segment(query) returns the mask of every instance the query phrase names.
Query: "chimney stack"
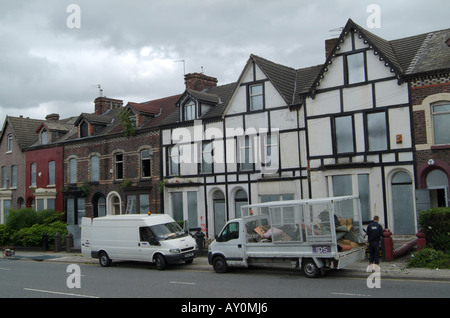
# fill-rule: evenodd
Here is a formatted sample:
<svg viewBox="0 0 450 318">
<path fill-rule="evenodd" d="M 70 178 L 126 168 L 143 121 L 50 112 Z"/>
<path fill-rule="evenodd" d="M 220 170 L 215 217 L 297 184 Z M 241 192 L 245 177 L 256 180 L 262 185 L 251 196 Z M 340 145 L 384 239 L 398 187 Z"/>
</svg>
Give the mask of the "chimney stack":
<svg viewBox="0 0 450 318">
<path fill-rule="evenodd" d="M 94 100 L 95 106 L 95 114 L 101 115 L 110 110 L 115 108 L 119 108 L 123 106 L 123 100 L 114 99 L 105 97 L 98 97 Z"/>
<path fill-rule="evenodd" d="M 198 91 L 202 91 L 208 88 L 217 86 L 217 78 L 207 76 L 201 73 L 190 73 L 185 75 L 185 81 L 186 89 L 190 89 Z"/>
<path fill-rule="evenodd" d="M 325 47 L 326 59 L 328 58 L 331 52 L 337 43 L 338 43 L 339 39 L 340 38 L 332 38 L 334 39 L 329 39 L 325 40 Z"/>
<path fill-rule="evenodd" d="M 48 121 L 58 121 L 60 117 L 60 115 L 56 113 L 51 113 L 53 114 L 49 114 L 44 118 Z"/>
</svg>

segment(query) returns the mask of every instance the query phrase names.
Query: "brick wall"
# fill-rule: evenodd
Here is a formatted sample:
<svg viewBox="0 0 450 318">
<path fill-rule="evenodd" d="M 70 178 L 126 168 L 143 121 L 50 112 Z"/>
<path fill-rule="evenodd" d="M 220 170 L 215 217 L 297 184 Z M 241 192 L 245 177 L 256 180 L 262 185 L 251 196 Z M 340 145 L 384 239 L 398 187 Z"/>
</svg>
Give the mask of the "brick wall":
<svg viewBox="0 0 450 318">
<path fill-rule="evenodd" d="M 131 137 L 126 137 L 120 134 L 113 136 L 104 137 L 74 142 L 66 145 L 64 150 L 65 158 L 65 185 L 69 186 L 68 182 L 69 160 L 71 156 L 77 156 L 77 185 L 80 185 L 87 181 L 90 184 L 91 190 L 85 199 L 86 205 L 86 216 L 93 216 L 93 207 L 92 202 L 95 195 L 101 193 L 106 197 L 112 191 L 116 191 L 121 196 L 122 206 L 122 211 L 126 210 L 126 195 L 150 194 L 150 207 L 153 213 L 161 213 L 159 188 L 160 172 L 159 131 L 155 130 L 148 130 L 145 132 L 140 132 L 136 135 Z M 151 178 L 141 178 L 141 167 L 140 150 L 144 148 L 151 148 L 153 152 L 151 163 Z M 99 182 L 90 182 L 90 157 L 94 154 L 99 155 Z M 115 160 L 114 158 L 117 153 L 123 154 L 123 173 L 124 179 L 120 180 L 115 180 Z M 131 187 L 123 188 L 124 180 L 131 181 Z"/>
</svg>

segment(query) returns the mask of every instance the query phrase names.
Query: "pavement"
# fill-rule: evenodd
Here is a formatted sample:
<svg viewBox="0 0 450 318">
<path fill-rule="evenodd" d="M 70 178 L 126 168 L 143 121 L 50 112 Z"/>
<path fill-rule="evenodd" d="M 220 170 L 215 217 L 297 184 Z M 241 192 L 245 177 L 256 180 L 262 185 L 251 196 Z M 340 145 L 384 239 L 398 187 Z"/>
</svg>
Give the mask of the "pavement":
<svg viewBox="0 0 450 318">
<path fill-rule="evenodd" d="M 407 261 L 407 257 L 401 257 L 388 262 L 384 261 L 380 261 L 380 279 L 398 279 L 421 280 L 430 281 L 450 281 L 450 269 L 406 268 Z M 72 264 L 94 264 L 100 266 L 97 259 L 86 257 L 81 254 L 76 252 L 72 253 L 63 252 L 41 251 L 35 250 L 31 251 L 23 250 L 15 250 L 15 257 L 4 257 L 2 252 L 0 260 L 14 260 L 52 262 L 56 262 Z M 343 269 L 330 271 L 326 272 L 325 276 L 341 277 L 368 278 L 370 274 L 366 272 L 368 264 L 368 260 L 363 260 L 352 264 Z M 211 265 L 209 265 L 206 255 L 195 258 L 192 264 L 186 265 L 185 269 L 210 271 L 214 271 Z M 284 273 L 291 271 L 293 269 L 279 268 L 270 268 L 269 271 L 283 272 Z M 267 267 L 260 270 L 268 271 Z"/>
</svg>

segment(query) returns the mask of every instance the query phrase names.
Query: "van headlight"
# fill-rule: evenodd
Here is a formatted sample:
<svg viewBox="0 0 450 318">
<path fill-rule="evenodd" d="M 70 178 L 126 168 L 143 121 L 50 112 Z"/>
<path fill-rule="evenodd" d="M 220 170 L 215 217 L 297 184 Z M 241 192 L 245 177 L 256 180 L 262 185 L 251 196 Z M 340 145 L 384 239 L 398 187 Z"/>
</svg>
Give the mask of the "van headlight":
<svg viewBox="0 0 450 318">
<path fill-rule="evenodd" d="M 169 252 L 172 253 L 181 253 L 181 250 L 179 249 L 169 249 Z"/>
</svg>

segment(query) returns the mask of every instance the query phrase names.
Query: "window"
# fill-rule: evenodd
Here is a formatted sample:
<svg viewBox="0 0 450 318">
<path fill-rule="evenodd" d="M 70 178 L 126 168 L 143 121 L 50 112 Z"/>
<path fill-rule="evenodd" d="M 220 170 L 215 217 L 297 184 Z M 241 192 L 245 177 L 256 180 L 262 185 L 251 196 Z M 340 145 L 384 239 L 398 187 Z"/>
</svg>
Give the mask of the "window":
<svg viewBox="0 0 450 318">
<path fill-rule="evenodd" d="M 192 120 L 196 119 L 196 108 L 195 103 L 194 101 L 190 101 L 184 105 L 184 120 L 189 121 L 187 120 Z"/>
<path fill-rule="evenodd" d="M 450 103 L 432 105 L 433 133 L 434 137 L 434 144 L 450 144 Z"/>
<path fill-rule="evenodd" d="M 99 156 L 95 155 L 93 157 L 92 155 L 90 162 L 91 182 L 98 182 L 99 180 Z"/>
<path fill-rule="evenodd" d="M 198 226 L 198 219 L 197 198 L 197 192 L 195 191 L 188 191 L 187 194 L 187 201 L 188 207 L 187 205 L 188 219 L 188 224 L 189 228 L 197 228 Z"/>
<path fill-rule="evenodd" d="M 220 234 L 218 238 L 217 239 L 218 242 L 225 242 L 234 239 L 238 239 L 239 237 L 239 223 L 235 222 L 232 222 L 227 225 Z"/>
<path fill-rule="evenodd" d="M 213 142 L 203 142 L 202 145 L 202 156 L 201 169 L 201 173 L 212 173 L 213 167 L 213 157 L 212 159 L 213 153 L 212 148 Z"/>
<path fill-rule="evenodd" d="M 178 146 L 173 146 L 168 148 L 169 166 L 169 175 L 174 176 L 180 175 L 179 174 L 179 150 Z"/>
<path fill-rule="evenodd" d="M 77 175 L 76 177 L 77 169 L 77 162 L 75 158 L 71 158 L 69 161 L 69 183 L 71 184 L 75 184 L 77 181 Z"/>
<path fill-rule="evenodd" d="M 335 141 L 336 153 L 345 153 L 354 152 L 354 148 L 353 125 L 353 121 L 352 116 L 345 116 L 339 117 L 334 118 L 334 125 Z"/>
<path fill-rule="evenodd" d="M 340 196 L 353 195 L 353 183 L 357 182 L 358 195 L 360 196 L 360 203 L 362 218 L 362 222 L 367 222 L 371 221 L 372 217 L 370 209 L 370 199 L 369 178 L 369 174 L 359 174 L 357 175 L 338 175 L 332 176 L 332 180 L 333 196 Z M 353 217 L 353 203 L 351 199 L 346 201 L 342 201 L 339 206 L 340 208 L 339 215 L 346 217 Z"/>
<path fill-rule="evenodd" d="M 31 166 L 31 185 L 32 187 L 36 187 L 36 169 L 37 171 L 36 163 L 32 163 Z"/>
<path fill-rule="evenodd" d="M 11 134 L 8 135 L 7 146 L 7 152 L 12 152 L 12 145 L 13 135 Z"/>
<path fill-rule="evenodd" d="M 49 161 L 48 164 L 48 185 L 55 185 L 55 161 Z"/>
<path fill-rule="evenodd" d="M 177 221 L 181 221 L 184 220 L 183 213 L 183 192 L 172 192 L 171 195 L 172 210 L 172 214 L 173 218 Z"/>
<path fill-rule="evenodd" d="M 388 145 L 387 140 L 387 135 L 386 114 L 383 112 L 367 114 L 367 124 L 368 146 L 368 151 L 377 151 L 386 150 Z"/>
<path fill-rule="evenodd" d="M 123 178 L 123 154 L 116 154 L 115 157 L 115 179 L 118 180 L 122 180 Z"/>
<path fill-rule="evenodd" d="M 146 214 L 150 211 L 149 196 L 148 194 L 143 194 L 139 195 L 139 213 L 142 214 Z"/>
<path fill-rule="evenodd" d="M 89 124 L 87 122 L 83 121 L 80 126 L 80 138 L 88 137 L 89 135 L 89 126 L 88 128 Z"/>
<path fill-rule="evenodd" d="M 148 149 L 146 149 L 141 151 L 141 177 L 145 178 L 146 177 L 151 177 L 151 151 Z"/>
<path fill-rule="evenodd" d="M 1 169 L 2 173 L 2 186 L 0 187 L 4 188 L 7 188 L 7 174 L 6 170 L 7 170 L 5 166 L 4 165 Z"/>
<path fill-rule="evenodd" d="M 11 186 L 12 188 L 16 188 L 17 186 L 17 166 L 13 165 L 15 166 L 11 166 Z"/>
<path fill-rule="evenodd" d="M 252 143 L 253 145 L 252 139 L 248 136 L 246 136 L 240 139 L 239 140 L 239 170 L 243 171 L 244 170 L 253 170 L 253 150 Z"/>
<path fill-rule="evenodd" d="M 241 189 L 240 189 L 236 192 L 235 197 L 235 214 L 236 218 L 242 217 L 241 216 L 241 207 L 248 204 L 248 200 L 247 195 L 245 191 Z"/>
<path fill-rule="evenodd" d="M 261 164 L 265 170 L 270 170 L 274 172 L 278 171 L 279 167 L 278 134 L 271 133 L 263 136 L 263 143 L 262 152 L 263 150 L 262 156 L 263 160 Z M 263 171 L 266 173 L 268 171 Z"/>
<path fill-rule="evenodd" d="M 366 77 L 365 74 L 364 53 L 360 52 L 362 53 L 351 54 L 346 56 L 347 74 L 347 84 L 352 84 L 357 83 L 364 82 Z"/>
<path fill-rule="evenodd" d="M 49 142 L 49 136 L 48 131 L 44 129 L 42 132 L 41 137 L 41 144 L 44 145 L 48 144 Z"/>
<path fill-rule="evenodd" d="M 249 100 L 250 104 L 249 107 L 250 111 L 258 110 L 262 110 L 264 107 L 264 95 L 263 84 L 259 84 L 255 85 L 251 85 L 249 88 Z"/>
</svg>

